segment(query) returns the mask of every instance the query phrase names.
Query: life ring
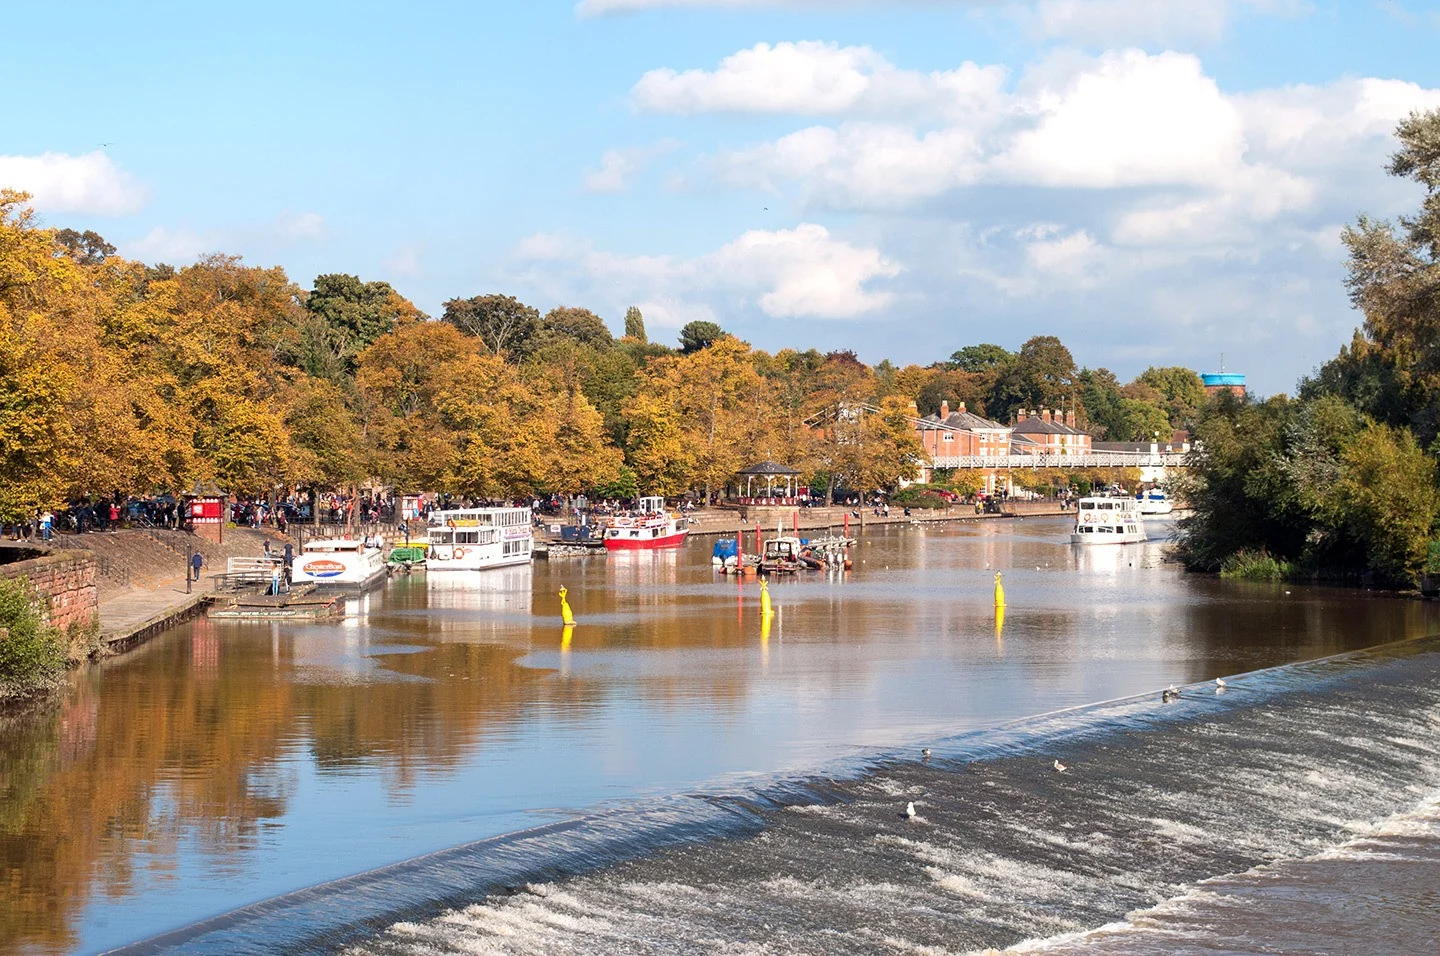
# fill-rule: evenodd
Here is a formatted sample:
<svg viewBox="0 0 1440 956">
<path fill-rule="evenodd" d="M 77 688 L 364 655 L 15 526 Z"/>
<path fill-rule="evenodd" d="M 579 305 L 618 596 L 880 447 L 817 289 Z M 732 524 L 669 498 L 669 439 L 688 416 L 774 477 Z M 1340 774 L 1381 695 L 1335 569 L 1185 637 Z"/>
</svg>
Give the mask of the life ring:
<svg viewBox="0 0 1440 956">
<path fill-rule="evenodd" d="M 1082 519 L 1086 523 L 1091 523 L 1093 520 L 1093 515 L 1089 514 L 1085 514 Z"/>
<path fill-rule="evenodd" d="M 452 553 L 453 558 L 458 559 L 463 558 L 466 553 L 466 548 L 455 548 Z"/>
</svg>

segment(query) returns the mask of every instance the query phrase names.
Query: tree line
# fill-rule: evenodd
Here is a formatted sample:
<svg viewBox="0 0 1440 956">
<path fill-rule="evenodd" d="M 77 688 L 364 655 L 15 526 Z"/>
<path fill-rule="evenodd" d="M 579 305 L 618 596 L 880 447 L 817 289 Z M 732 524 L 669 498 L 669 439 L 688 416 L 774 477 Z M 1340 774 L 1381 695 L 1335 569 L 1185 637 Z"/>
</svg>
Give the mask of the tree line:
<svg viewBox="0 0 1440 956">
<path fill-rule="evenodd" d="M 1205 398 L 1197 376 L 1184 368 L 1153 368 L 1124 386 L 1106 369 L 1081 369 L 1058 337 L 1035 336 L 1014 352 L 993 344 L 969 345 L 929 365 L 864 364 L 850 351 L 757 350 L 711 322 L 691 322 L 671 346 L 650 340 L 639 309 L 628 310 L 620 337 L 589 309 L 563 306 L 544 312 L 502 293 L 450 299 L 439 317 L 428 317 L 387 283 L 341 274 L 321 275 L 305 290 L 276 267 L 257 267 L 218 253 L 181 268 L 128 260 L 96 233 L 43 227 L 22 192 L 0 191 L 0 520 L 13 521 L 87 497 L 184 491 L 197 479 L 213 480 L 233 495 L 261 496 L 282 488 L 333 489 L 377 478 L 403 491 L 433 490 L 486 499 L 587 492 L 607 497 L 717 491 L 745 465 L 768 458 L 794 466 L 817 487 L 887 487 L 913 474 L 922 452 L 913 435 L 913 416 L 936 413 L 943 401 L 1006 422 L 1018 409 L 1067 408 L 1100 438 L 1141 439 L 1192 423 Z"/>
<path fill-rule="evenodd" d="M 1440 111 L 1412 114 L 1397 127 L 1398 147 L 1387 170 L 1424 187 L 1420 210 L 1393 223 L 1362 217 L 1341 236 L 1348 250 L 1346 285 L 1353 305 L 1363 314 L 1363 325 L 1339 354 L 1301 382 L 1297 397 L 1277 396 L 1262 402 L 1221 401 L 1208 408 L 1196 425 L 1199 446 L 1188 494 L 1196 513 L 1184 526 L 1182 552 L 1191 566 L 1249 577 L 1312 576 L 1363 579 L 1386 585 L 1412 585 L 1422 572 L 1440 573 L 1440 543 L 1436 543 L 1440 498 L 1437 494 L 1437 438 L 1440 434 Z"/>
</svg>

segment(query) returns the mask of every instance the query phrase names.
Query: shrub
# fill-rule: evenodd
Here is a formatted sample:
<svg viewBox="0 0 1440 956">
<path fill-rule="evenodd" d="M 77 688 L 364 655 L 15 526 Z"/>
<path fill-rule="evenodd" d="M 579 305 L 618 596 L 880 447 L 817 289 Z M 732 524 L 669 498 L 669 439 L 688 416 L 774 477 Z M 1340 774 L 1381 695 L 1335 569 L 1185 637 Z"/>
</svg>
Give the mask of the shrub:
<svg viewBox="0 0 1440 956">
<path fill-rule="evenodd" d="M 1282 580 L 1291 576 L 1294 570 L 1292 565 L 1288 562 L 1274 557 L 1264 550 L 1256 551 L 1242 550 L 1228 556 L 1221 564 L 1220 577 L 1231 580 L 1272 581 Z"/>
<path fill-rule="evenodd" d="M 38 604 L 39 599 L 25 578 L 17 581 L 0 581 L 0 628 L 8 633 L 0 641 L 0 685 L 13 694 L 39 686 L 56 676 L 65 666 L 65 650 L 60 632 L 45 621 Z"/>
</svg>

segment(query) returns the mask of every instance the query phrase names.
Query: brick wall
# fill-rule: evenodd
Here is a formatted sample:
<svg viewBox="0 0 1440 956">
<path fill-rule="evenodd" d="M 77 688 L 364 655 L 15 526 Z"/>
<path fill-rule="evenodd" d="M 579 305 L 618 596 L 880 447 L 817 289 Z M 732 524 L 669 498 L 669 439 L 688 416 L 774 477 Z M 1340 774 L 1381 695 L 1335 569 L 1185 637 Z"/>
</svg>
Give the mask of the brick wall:
<svg viewBox="0 0 1440 956">
<path fill-rule="evenodd" d="M 90 552 L 77 551 L 0 565 L 0 579 L 26 578 L 37 593 L 45 599 L 45 610 L 51 624 L 63 632 L 80 634 L 98 622 L 98 605 L 96 585 L 96 559 Z"/>
</svg>

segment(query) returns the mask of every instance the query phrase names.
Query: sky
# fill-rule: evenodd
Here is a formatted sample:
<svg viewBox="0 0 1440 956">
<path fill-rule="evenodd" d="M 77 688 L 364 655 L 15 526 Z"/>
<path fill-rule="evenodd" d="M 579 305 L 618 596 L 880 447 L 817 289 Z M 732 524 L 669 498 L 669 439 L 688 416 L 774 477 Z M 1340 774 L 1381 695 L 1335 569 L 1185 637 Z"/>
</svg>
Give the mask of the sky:
<svg viewBox="0 0 1440 956">
<path fill-rule="evenodd" d="M 852 349 L 868 362 L 931 363 L 977 341 L 1017 348 L 1031 335 L 1060 335 L 1082 365 L 1109 367 L 1126 381 L 1152 364 L 1244 372 L 1258 393 L 1293 392 L 1298 379 L 1335 354 L 1361 320 L 1345 297 L 1342 228 L 1362 213 L 1388 219 L 1418 207 L 1421 187 L 1385 174 L 1395 124 L 1414 109 L 1440 108 L 1440 3 L 1393 0 L 561 0 L 388 3 L 252 1 L 242 4 L 21 4 L 7 12 L 6 121 L 0 129 L 0 186 L 30 191 L 44 224 L 96 230 L 128 257 L 180 265 L 216 251 L 283 268 L 302 287 L 330 271 L 386 280 L 432 316 L 450 299 L 503 291 L 544 311 L 563 304 L 594 309 L 618 332 L 626 306 L 640 306 L 652 339 L 673 342 L 685 321 L 710 319 L 760 348 Z"/>
</svg>

